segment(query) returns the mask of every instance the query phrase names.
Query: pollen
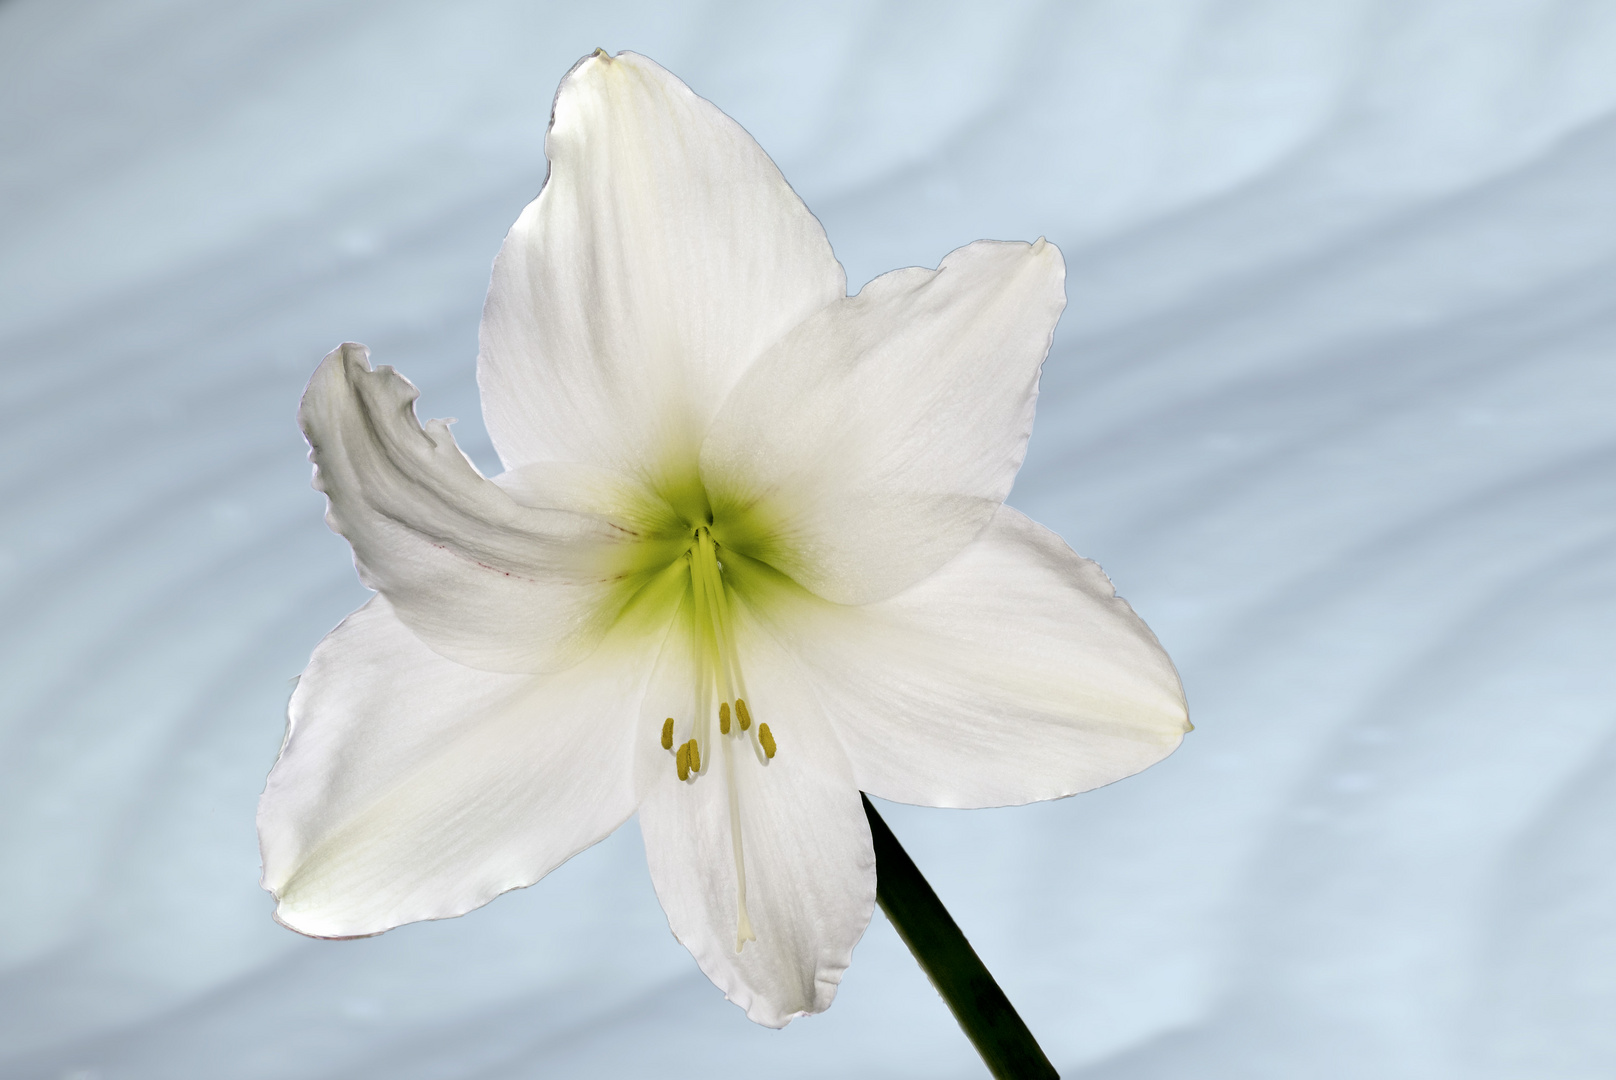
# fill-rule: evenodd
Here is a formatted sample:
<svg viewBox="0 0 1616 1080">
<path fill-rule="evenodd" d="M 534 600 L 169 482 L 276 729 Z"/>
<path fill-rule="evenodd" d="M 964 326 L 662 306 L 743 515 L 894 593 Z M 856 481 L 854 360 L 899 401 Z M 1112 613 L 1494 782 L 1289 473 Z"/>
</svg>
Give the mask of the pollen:
<svg viewBox="0 0 1616 1080">
<path fill-rule="evenodd" d="M 664 750 L 673 750 L 673 737 L 674 719 L 669 716 L 664 722 L 661 733 L 661 744 Z"/>
<path fill-rule="evenodd" d="M 676 757 L 676 767 L 678 778 L 681 782 L 688 780 L 690 775 L 690 761 L 689 757 L 690 743 L 680 744 Z"/>
<path fill-rule="evenodd" d="M 720 703 L 719 712 L 719 724 L 721 734 L 729 735 L 731 728 L 731 716 L 729 702 Z"/>
<path fill-rule="evenodd" d="M 741 731 L 747 731 L 750 727 L 752 722 L 750 712 L 744 700 L 737 697 L 735 704 L 735 710 Z"/>
<path fill-rule="evenodd" d="M 776 744 L 771 732 L 767 723 L 761 723 L 758 729 L 758 738 L 767 759 L 773 759 L 776 754 Z"/>
<path fill-rule="evenodd" d="M 688 744 L 688 761 L 691 772 L 699 773 L 701 769 L 701 758 L 698 744 L 695 739 L 691 739 Z"/>
</svg>

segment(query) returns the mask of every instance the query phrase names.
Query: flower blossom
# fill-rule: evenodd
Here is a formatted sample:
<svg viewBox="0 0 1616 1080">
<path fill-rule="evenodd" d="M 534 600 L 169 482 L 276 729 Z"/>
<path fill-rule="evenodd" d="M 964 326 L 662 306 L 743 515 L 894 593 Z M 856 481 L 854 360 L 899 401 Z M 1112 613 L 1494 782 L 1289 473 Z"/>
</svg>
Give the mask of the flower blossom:
<svg viewBox="0 0 1616 1080">
<path fill-rule="evenodd" d="M 1026 451 L 1041 366 L 1065 302 L 1063 258 L 1051 243 L 973 242 L 932 269 L 906 268 L 877 277 L 852 297 L 821 226 L 741 126 L 643 56 L 596 52 L 566 75 L 545 141 L 551 174 L 499 251 L 483 317 L 477 370 L 487 428 L 506 471 L 485 479 L 455 445 L 445 421 L 417 422 L 414 386 L 353 343 L 331 352 L 312 377 L 299 413 L 332 528 L 350 541 L 362 581 L 377 594 L 320 642 L 289 703 L 289 730 L 259 806 L 264 882 L 286 927 L 336 939 L 464 913 L 543 876 L 638 813 L 651 876 L 673 932 L 713 981 L 755 1021 L 772 1026 L 827 1007 L 872 913 L 877 878 L 860 792 L 926 806 L 985 807 L 1059 798 L 1122 778 L 1170 754 L 1189 725 L 1171 661 L 1099 568 L 1004 502 Z"/>
</svg>

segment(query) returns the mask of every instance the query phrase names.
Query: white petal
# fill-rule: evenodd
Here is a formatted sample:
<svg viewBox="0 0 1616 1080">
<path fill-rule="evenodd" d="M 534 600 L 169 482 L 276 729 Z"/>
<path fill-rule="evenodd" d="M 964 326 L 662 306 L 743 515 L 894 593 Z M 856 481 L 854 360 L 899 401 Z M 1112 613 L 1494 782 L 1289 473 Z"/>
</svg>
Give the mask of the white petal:
<svg viewBox="0 0 1616 1080">
<path fill-rule="evenodd" d="M 503 891 L 529 885 L 576 853 L 611 833 L 633 811 L 632 729 L 649 665 L 593 659 L 549 677 L 482 672 L 456 664 L 429 650 L 395 617 L 384 597 L 377 597 L 343 622 L 318 646 L 290 702 L 288 737 L 261 799 L 258 819 L 266 887 L 278 897 L 277 919 L 302 933 L 329 938 L 373 934 L 406 922 L 455 916 L 482 905 Z"/>
<path fill-rule="evenodd" d="M 484 314 L 478 372 L 487 427 L 503 460 L 511 467 L 542 461 L 572 461 L 648 476 L 671 454 L 689 463 L 711 416 L 748 363 L 794 326 L 845 292 L 845 278 L 819 225 L 756 142 L 740 126 L 655 63 L 631 53 L 596 54 L 580 61 L 559 87 L 546 144 L 551 173 L 539 197 L 522 212 L 497 258 Z"/>
<path fill-rule="evenodd" d="M 857 610 L 820 603 L 780 623 L 792 630 L 819 697 L 851 759 L 860 789 L 896 801 L 948 807 L 1007 805 L 1057 798 L 1106 784 L 1146 768 L 1175 750 L 1189 726 L 1181 684 L 1165 651 L 1095 563 L 1077 556 L 1056 535 L 1009 507 L 1002 507 L 986 530 L 941 570 L 894 598 Z"/>
<path fill-rule="evenodd" d="M 704 773 L 690 782 L 678 781 L 673 755 L 654 744 L 641 742 L 637 769 L 641 824 L 651 876 L 675 936 L 689 949 L 710 979 L 755 1022 L 780 1028 L 795 1016 L 827 1009 L 873 912 L 875 889 L 874 856 L 867 823 L 848 762 L 791 659 L 772 644 L 744 634 L 743 657 L 755 724 L 749 735 L 723 737 L 711 723 L 702 739 Z M 658 722 L 683 702 L 679 669 L 689 658 L 683 653 L 670 664 L 667 656 L 645 699 L 645 723 Z M 729 768 L 732 772 L 741 826 L 747 909 L 756 938 L 737 951 L 737 880 L 730 812 Z M 778 754 L 764 764 L 754 736 L 766 722 L 778 743 Z M 681 715 L 677 741 L 688 736 Z"/>
<path fill-rule="evenodd" d="M 1034 244 L 978 242 L 951 253 L 935 272 L 914 268 L 891 272 L 810 319 L 751 368 L 725 404 L 702 450 L 702 471 L 720 520 L 742 515 L 769 540 L 749 551 L 828 600 L 858 604 L 889 596 L 941 566 L 983 527 L 1010 490 L 1031 430 L 1039 373 L 1064 303 L 1064 265 L 1057 248 L 1041 240 Z"/>
<path fill-rule="evenodd" d="M 362 581 L 387 596 L 400 619 L 443 656 L 491 671 L 544 671 L 571 663 L 594 646 L 632 590 L 621 572 L 634 551 L 624 532 L 599 515 L 524 506 L 477 472 L 451 439 L 446 422 L 433 420 L 423 429 L 412 412 L 417 390 L 388 366 L 370 371 L 365 348 L 347 343 L 327 356 L 311 380 L 298 414 L 316 466 L 315 485 L 329 497 L 328 523 L 351 542 Z"/>
</svg>

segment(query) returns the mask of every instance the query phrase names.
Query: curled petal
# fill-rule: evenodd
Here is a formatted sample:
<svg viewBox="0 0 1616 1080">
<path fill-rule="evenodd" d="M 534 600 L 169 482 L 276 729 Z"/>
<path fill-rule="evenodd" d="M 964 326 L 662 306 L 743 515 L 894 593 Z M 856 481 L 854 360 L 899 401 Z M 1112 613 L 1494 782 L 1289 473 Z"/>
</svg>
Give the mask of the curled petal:
<svg viewBox="0 0 1616 1080">
<path fill-rule="evenodd" d="M 1040 369 L 1064 304 L 1064 265 L 1057 248 L 1041 240 L 1034 244 L 979 241 L 948 255 L 936 271 L 913 268 L 891 272 L 815 315 L 756 363 L 731 394 L 701 450 L 702 471 L 721 519 L 743 518 L 752 532 L 730 541 L 828 600 L 852 605 L 890 596 L 944 564 L 980 531 L 1009 492 L 1030 434 Z"/>
<path fill-rule="evenodd" d="M 311 380 L 298 414 L 315 462 L 315 486 L 329 497 L 328 523 L 351 543 L 362 581 L 388 598 L 398 617 L 441 655 L 489 671 L 538 672 L 570 664 L 594 646 L 641 579 L 634 574 L 632 533 L 599 515 L 521 505 L 497 485 L 482 477 L 456 446 L 444 421 L 433 420 L 423 429 L 414 416 L 415 387 L 388 367 L 370 370 L 364 347 L 347 343 L 327 356 Z"/>
<path fill-rule="evenodd" d="M 647 477 L 670 455 L 692 457 L 713 413 L 751 360 L 805 318 L 845 293 L 845 277 L 820 226 L 756 142 L 735 122 L 652 61 L 628 52 L 612 57 L 598 51 L 571 70 L 557 93 L 546 149 L 551 171 L 541 194 L 520 215 L 497 258 L 483 318 L 478 371 L 488 431 L 508 468 L 544 461 L 578 462 Z"/>
<path fill-rule="evenodd" d="M 324 937 L 367 936 L 407 922 L 460 915 L 511 889 L 528 885 L 614 829 L 634 811 L 630 737 L 648 664 L 586 662 L 545 677 L 483 672 L 454 663 L 427 648 L 396 618 L 385 597 L 376 597 L 336 628 L 317 648 L 290 702 L 288 737 L 261 799 L 258 820 L 266 886 L 278 898 L 277 919 L 301 933 Z"/>
<path fill-rule="evenodd" d="M 1109 783 L 1144 769 L 1173 751 L 1189 727 L 1181 683 L 1168 656 L 1096 564 L 1076 555 L 1056 535 L 1009 507 L 1002 507 L 982 534 L 942 569 L 894 598 L 858 609 L 804 601 L 777 623 L 796 645 L 853 764 L 860 789 L 896 801 L 955 808 L 1009 805 L 1062 797 Z"/>
</svg>

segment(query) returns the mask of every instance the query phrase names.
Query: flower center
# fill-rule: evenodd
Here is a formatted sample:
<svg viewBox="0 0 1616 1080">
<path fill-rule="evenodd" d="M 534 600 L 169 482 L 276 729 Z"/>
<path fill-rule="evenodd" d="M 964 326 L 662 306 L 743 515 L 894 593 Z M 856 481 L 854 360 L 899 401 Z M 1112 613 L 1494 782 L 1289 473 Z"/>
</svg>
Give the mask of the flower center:
<svg viewBox="0 0 1616 1080">
<path fill-rule="evenodd" d="M 753 724 L 735 640 L 734 616 L 718 547 L 706 525 L 694 529 L 692 542 L 682 557 L 688 565 L 692 618 L 695 708 L 686 739 L 675 745 L 676 718 L 665 718 L 661 733 L 661 746 L 672 753 L 679 781 L 693 784 L 716 764 L 724 770 L 737 884 L 737 952 L 748 941 L 756 940 L 747 914 L 743 840 L 734 759 L 743 744 L 762 765 L 775 756 L 777 745 L 767 723 Z M 718 733 L 718 753 L 712 751 L 711 730 L 715 698 Z"/>
</svg>

